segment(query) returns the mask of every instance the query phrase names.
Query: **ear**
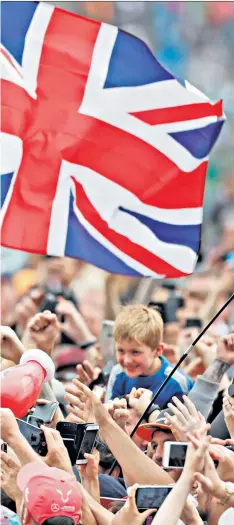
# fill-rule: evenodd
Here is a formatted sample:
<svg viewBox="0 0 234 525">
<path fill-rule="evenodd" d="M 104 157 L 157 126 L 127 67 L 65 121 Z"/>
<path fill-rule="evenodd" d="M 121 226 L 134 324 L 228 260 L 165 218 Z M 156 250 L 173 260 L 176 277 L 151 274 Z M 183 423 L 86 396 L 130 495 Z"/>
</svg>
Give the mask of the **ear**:
<svg viewBox="0 0 234 525">
<path fill-rule="evenodd" d="M 162 343 L 160 343 L 157 348 L 155 352 L 157 356 L 157 357 L 162 355 L 164 350 L 164 344 Z"/>
</svg>

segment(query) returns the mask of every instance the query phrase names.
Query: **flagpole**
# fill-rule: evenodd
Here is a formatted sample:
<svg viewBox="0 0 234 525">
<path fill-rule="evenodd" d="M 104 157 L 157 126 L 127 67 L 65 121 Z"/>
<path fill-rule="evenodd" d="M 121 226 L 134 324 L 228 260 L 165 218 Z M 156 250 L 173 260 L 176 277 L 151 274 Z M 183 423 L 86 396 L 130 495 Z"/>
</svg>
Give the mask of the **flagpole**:
<svg viewBox="0 0 234 525">
<path fill-rule="evenodd" d="M 176 371 L 189 354 L 194 347 L 201 338 L 213 323 L 223 311 L 231 302 L 234 298 L 234 292 L 226 302 L 215 315 L 211 320 L 204 328 L 194 341 L 189 346 L 177 363 L 166 378 L 158 390 L 155 394 L 144 412 L 136 424 L 130 435 L 131 439 L 133 436 L 144 419 L 147 413 L 150 408 L 155 402 L 158 397 Z M 116 459 L 110 470 L 109 475 L 111 475 L 117 463 Z"/>
</svg>

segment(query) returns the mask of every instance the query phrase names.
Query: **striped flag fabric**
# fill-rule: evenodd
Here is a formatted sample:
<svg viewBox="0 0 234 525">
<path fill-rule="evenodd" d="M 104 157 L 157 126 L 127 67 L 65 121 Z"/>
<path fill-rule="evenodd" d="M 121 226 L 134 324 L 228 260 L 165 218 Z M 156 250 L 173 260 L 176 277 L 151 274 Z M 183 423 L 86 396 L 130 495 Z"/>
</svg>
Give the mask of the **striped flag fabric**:
<svg viewBox="0 0 234 525">
<path fill-rule="evenodd" d="M 213 102 L 188 82 L 177 78 L 160 64 L 146 45 L 141 40 L 113 26 L 76 15 L 42 2 L 13 2 L 2 1 L 1 61 L 2 110 L 1 241 L 3 246 L 34 253 L 79 258 L 111 272 L 125 275 L 173 278 L 192 274 L 196 265 L 200 244 L 205 180 L 209 155 L 225 120 L 221 101 Z"/>
</svg>

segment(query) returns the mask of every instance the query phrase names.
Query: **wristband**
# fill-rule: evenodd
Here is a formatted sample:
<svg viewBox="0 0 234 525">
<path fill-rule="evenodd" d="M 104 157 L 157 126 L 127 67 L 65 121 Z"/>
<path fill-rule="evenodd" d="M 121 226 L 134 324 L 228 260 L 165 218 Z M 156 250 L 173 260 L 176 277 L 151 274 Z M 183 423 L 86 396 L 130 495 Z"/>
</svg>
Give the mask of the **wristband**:
<svg viewBox="0 0 234 525">
<path fill-rule="evenodd" d="M 145 419 L 148 424 L 148 422 L 149 418 L 152 413 L 157 410 L 161 410 L 159 406 L 157 404 L 153 404 L 149 409 L 146 414 Z"/>
<path fill-rule="evenodd" d="M 86 350 L 91 347 L 97 343 L 97 339 L 93 339 L 95 340 L 90 341 L 80 344 L 79 343 L 79 348 L 82 350 Z"/>
</svg>

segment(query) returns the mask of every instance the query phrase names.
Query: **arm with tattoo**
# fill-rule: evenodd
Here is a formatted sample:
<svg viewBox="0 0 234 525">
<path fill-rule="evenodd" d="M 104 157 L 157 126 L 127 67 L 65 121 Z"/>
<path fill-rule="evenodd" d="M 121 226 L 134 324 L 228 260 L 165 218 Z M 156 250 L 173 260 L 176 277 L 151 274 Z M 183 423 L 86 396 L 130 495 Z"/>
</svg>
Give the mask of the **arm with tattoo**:
<svg viewBox="0 0 234 525">
<path fill-rule="evenodd" d="M 206 379 L 214 383 L 218 383 L 220 384 L 224 375 L 230 367 L 230 365 L 226 362 L 222 361 L 218 359 L 215 359 L 210 365 L 204 373 L 203 376 Z"/>
</svg>

